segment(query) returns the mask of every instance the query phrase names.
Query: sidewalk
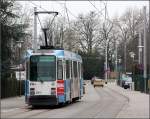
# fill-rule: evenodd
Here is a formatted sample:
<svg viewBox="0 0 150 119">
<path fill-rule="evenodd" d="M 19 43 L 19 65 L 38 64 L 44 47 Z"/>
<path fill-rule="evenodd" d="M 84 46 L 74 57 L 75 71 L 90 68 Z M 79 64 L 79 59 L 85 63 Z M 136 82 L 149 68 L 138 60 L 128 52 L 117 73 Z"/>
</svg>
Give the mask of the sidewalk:
<svg viewBox="0 0 150 119">
<path fill-rule="evenodd" d="M 114 91 L 119 93 L 120 94 L 124 96 L 128 99 L 128 104 L 124 106 L 124 107 L 119 113 L 117 116 L 117 118 L 150 118 L 149 111 L 149 95 L 144 93 L 142 93 L 138 91 L 132 91 L 129 89 L 125 89 L 119 86 L 115 83 L 108 83 L 106 86 Z"/>
<path fill-rule="evenodd" d="M 25 101 L 25 97 L 23 96 L 19 97 L 13 97 L 2 99 L 1 100 L 1 111 L 10 110 L 15 109 L 22 108 L 26 106 Z"/>
</svg>

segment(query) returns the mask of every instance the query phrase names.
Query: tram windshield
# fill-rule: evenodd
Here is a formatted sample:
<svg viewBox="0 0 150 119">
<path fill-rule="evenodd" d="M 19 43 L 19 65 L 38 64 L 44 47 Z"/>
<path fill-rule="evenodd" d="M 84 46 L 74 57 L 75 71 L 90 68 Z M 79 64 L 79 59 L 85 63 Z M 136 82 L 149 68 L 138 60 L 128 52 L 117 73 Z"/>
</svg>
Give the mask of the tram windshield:
<svg viewBox="0 0 150 119">
<path fill-rule="evenodd" d="M 31 56 L 30 61 L 30 80 L 33 81 L 52 81 L 56 80 L 56 60 L 55 56 Z"/>
</svg>

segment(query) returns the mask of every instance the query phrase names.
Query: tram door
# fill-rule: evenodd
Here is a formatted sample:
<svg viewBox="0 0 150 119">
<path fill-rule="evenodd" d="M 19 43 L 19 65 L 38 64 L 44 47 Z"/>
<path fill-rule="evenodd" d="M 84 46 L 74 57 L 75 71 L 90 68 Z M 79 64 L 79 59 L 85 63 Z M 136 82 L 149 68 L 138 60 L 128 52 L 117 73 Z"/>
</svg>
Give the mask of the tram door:
<svg viewBox="0 0 150 119">
<path fill-rule="evenodd" d="M 71 82 L 70 80 L 71 84 L 70 82 L 71 86 L 71 89 L 70 87 L 71 91 L 70 90 L 71 93 L 71 100 L 74 96 L 73 87 L 73 69 L 72 71 L 73 67 L 72 61 L 70 61 L 70 78 Z"/>
</svg>

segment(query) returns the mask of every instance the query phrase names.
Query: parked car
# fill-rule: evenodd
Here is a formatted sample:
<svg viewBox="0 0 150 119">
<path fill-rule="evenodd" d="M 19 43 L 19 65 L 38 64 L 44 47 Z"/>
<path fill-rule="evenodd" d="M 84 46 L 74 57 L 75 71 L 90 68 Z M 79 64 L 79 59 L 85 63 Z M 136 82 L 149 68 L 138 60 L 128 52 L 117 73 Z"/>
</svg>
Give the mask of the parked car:
<svg viewBox="0 0 150 119">
<path fill-rule="evenodd" d="M 130 88 L 130 87 L 132 83 L 132 79 L 131 75 L 133 75 L 131 73 L 127 73 L 122 75 L 122 81 L 121 79 L 122 85 L 122 87 L 125 89 Z"/>
<path fill-rule="evenodd" d="M 122 74 L 121 82 L 121 86 L 125 89 L 130 88 L 130 87 L 132 83 L 131 73 L 125 73 L 127 74 Z"/>
<path fill-rule="evenodd" d="M 128 76 L 127 75 L 127 80 L 125 80 L 124 87 L 124 89 L 130 88 L 130 87 L 132 84 L 132 78 Z"/>
</svg>

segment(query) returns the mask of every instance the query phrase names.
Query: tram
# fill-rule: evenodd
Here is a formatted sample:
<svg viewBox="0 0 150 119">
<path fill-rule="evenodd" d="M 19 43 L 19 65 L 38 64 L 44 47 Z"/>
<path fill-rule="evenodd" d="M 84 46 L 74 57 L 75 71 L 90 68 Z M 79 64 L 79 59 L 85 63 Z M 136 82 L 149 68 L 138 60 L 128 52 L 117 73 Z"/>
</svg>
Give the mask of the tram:
<svg viewBox="0 0 150 119">
<path fill-rule="evenodd" d="M 26 64 L 26 70 L 25 91 L 25 102 L 29 105 L 35 106 L 42 105 L 56 105 L 63 104 L 77 100 L 81 99 L 83 95 L 83 81 L 82 64 L 82 60 L 81 56 L 73 52 L 64 50 L 62 49 L 40 49 L 35 52 L 30 52 L 30 54 L 27 59 Z"/>
</svg>

